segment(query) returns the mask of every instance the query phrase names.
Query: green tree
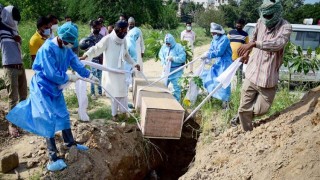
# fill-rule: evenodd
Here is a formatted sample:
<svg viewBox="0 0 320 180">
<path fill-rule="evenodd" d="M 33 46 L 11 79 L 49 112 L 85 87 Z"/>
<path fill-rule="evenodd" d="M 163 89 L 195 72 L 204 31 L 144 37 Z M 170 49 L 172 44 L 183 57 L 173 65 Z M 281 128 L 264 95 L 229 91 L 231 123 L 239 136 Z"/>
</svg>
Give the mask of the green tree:
<svg viewBox="0 0 320 180">
<path fill-rule="evenodd" d="M 223 5 L 219 6 L 219 9 L 223 12 L 224 12 L 225 25 L 229 27 L 230 27 L 234 28 L 236 21 L 241 17 L 239 17 L 237 9 L 238 9 L 238 3 L 236 1 L 232 0 L 230 0 L 228 5 Z"/>
<path fill-rule="evenodd" d="M 241 0 L 239 5 L 238 12 L 238 17 L 240 17 L 246 20 L 246 22 L 251 23 L 256 22 L 259 18 L 259 14 L 258 9 L 261 4 L 262 4 L 262 0 Z"/>
<path fill-rule="evenodd" d="M 23 21 L 27 20 L 32 19 L 36 20 L 38 17 L 43 16 L 47 16 L 48 14 L 52 14 L 57 15 L 63 13 L 62 2 L 59 0 L 16 0 L 11 0 L 10 3 L 3 3 L 6 5 L 11 4 L 18 8 L 20 10 L 21 16 Z"/>
<path fill-rule="evenodd" d="M 314 4 L 307 4 L 303 5 L 296 9 L 294 9 L 290 12 L 286 13 L 284 18 L 290 22 L 291 23 L 301 24 L 305 18 L 312 18 L 314 19 L 314 23 L 315 25 L 320 18 L 320 3 L 316 3 Z"/>
<path fill-rule="evenodd" d="M 183 2 L 181 6 L 181 20 L 184 22 L 188 22 L 188 21 L 192 22 L 194 18 L 196 12 L 199 11 L 203 11 L 205 10 L 203 6 L 200 4 L 196 4 L 193 2 Z"/>
<path fill-rule="evenodd" d="M 89 20 L 94 19 L 101 15 L 104 16 L 106 23 L 114 24 L 119 18 L 119 14 L 124 14 L 129 17 L 132 16 L 136 19 L 137 25 L 144 24 L 149 24 L 156 28 L 161 28 L 168 27 L 173 28 L 177 27 L 178 23 L 176 16 L 176 12 L 177 4 L 174 2 L 168 3 L 165 7 L 162 3 L 162 0 L 138 0 L 140 1 L 132 0 L 116 0 L 118 1 L 110 0 L 63 0 L 64 8 L 64 12 L 70 16 L 76 21 L 88 22 Z"/>
<path fill-rule="evenodd" d="M 207 35 L 210 35 L 210 23 L 213 22 L 214 22 L 223 26 L 225 25 L 224 16 L 224 12 L 218 9 L 219 10 L 213 9 L 209 9 L 205 11 L 197 11 L 195 15 L 195 22 L 201 27 L 205 29 Z"/>
<path fill-rule="evenodd" d="M 295 14 L 295 11 L 300 8 L 300 7 L 304 5 L 303 4 L 304 0 L 283 0 L 281 1 L 283 8 L 283 17 L 287 20 L 292 23 L 295 22 L 296 22 L 297 17 L 294 17 L 298 14 Z"/>
</svg>

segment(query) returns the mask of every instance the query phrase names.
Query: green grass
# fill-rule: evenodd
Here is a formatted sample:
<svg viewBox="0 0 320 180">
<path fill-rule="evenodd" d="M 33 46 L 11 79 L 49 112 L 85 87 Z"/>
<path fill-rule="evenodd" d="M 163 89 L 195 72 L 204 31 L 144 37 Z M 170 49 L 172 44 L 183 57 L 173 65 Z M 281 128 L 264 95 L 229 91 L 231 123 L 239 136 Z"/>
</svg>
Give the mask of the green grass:
<svg viewBox="0 0 320 180">
<path fill-rule="evenodd" d="M 213 98 L 209 101 L 201 108 L 200 112 L 202 116 L 201 128 L 202 132 L 205 136 L 210 135 L 213 129 L 220 132 L 224 131 L 230 127 L 230 121 L 233 117 L 237 115 L 237 113 L 240 103 L 241 87 L 237 86 L 235 90 L 232 92 L 230 100 L 230 109 L 224 110 L 221 108 L 222 102 Z M 274 101 L 269 111 L 266 115 L 259 117 L 254 118 L 259 119 L 268 117 L 273 114 L 277 112 L 281 112 L 288 107 L 299 101 L 301 97 L 303 87 L 297 89 L 293 92 L 288 90 L 285 86 L 279 85 Z M 199 99 L 203 99 L 203 97 Z"/>
<path fill-rule="evenodd" d="M 110 106 L 104 105 L 100 106 L 97 106 L 88 113 L 88 114 L 91 120 L 92 119 L 106 119 L 108 120 L 112 118 L 111 110 Z"/>
<path fill-rule="evenodd" d="M 41 173 L 38 171 L 36 172 L 30 177 L 28 178 L 31 180 L 40 180 L 41 178 Z"/>
<path fill-rule="evenodd" d="M 277 92 L 273 103 L 270 110 L 269 111 L 266 116 L 269 116 L 277 112 L 279 112 L 285 109 L 295 103 L 299 101 L 302 93 L 302 91 L 301 89 L 297 89 L 296 88 L 295 93 L 289 92 L 289 90 L 288 89 L 284 87 L 280 87 Z"/>
<path fill-rule="evenodd" d="M 223 121 L 225 125 L 229 124 L 230 120 L 237 114 L 240 103 L 241 95 L 241 85 L 237 85 L 233 92 L 231 94 L 229 105 L 230 108 L 223 113 Z"/>
<path fill-rule="evenodd" d="M 67 106 L 69 109 L 78 108 L 79 104 L 78 106 L 78 100 L 75 92 L 73 91 L 75 90 L 66 90 L 64 93 L 64 95 Z M 87 95 L 88 99 L 88 101 L 89 107 L 88 105 L 88 110 L 90 110 L 103 105 L 103 102 L 102 102 L 98 100 L 94 100 L 92 99 L 90 94 Z"/>
<path fill-rule="evenodd" d="M 64 96 L 68 109 L 78 108 L 79 104 L 78 106 L 78 100 L 75 92 L 70 91 L 66 91 L 64 95 Z"/>
</svg>

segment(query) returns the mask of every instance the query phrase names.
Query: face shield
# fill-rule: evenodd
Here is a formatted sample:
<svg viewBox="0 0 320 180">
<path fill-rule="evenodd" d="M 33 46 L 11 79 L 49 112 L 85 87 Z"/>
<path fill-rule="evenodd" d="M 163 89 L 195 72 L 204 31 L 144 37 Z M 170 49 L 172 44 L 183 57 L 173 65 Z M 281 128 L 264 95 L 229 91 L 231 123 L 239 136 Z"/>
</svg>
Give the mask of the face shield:
<svg viewBox="0 0 320 180">
<path fill-rule="evenodd" d="M 221 25 L 215 23 L 211 23 L 210 26 L 210 31 L 211 33 L 224 34 L 225 32 Z"/>
</svg>

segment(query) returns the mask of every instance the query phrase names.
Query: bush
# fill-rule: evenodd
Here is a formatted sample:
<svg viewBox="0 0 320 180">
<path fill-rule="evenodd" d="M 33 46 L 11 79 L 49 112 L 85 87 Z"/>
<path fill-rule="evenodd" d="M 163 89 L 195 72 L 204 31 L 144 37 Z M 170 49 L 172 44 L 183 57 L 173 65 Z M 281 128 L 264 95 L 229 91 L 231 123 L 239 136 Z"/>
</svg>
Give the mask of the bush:
<svg viewBox="0 0 320 180">
<path fill-rule="evenodd" d="M 153 29 L 151 26 L 147 25 L 140 26 L 143 33 L 146 48 L 145 55 L 145 59 L 154 58 L 158 58 L 158 53 L 163 43 L 164 39 L 166 33 L 169 33 L 173 35 L 177 41 L 178 42 L 180 42 L 180 36 L 181 32 L 185 29 L 185 24 L 181 23 L 176 29 L 164 30 Z M 193 30 L 196 34 L 196 40 L 194 44 L 195 46 L 199 46 L 210 43 L 211 39 L 211 37 L 206 36 L 205 31 L 204 29 L 200 27 L 196 24 L 193 24 Z"/>
</svg>

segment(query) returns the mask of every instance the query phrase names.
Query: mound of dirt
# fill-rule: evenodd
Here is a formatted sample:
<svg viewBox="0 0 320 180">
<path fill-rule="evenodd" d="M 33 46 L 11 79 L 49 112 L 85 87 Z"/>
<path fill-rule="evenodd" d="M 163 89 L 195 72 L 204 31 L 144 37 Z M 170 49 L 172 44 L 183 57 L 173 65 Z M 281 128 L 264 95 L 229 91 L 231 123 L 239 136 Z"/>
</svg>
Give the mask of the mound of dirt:
<svg viewBox="0 0 320 180">
<path fill-rule="evenodd" d="M 252 132 L 243 132 L 240 127 L 236 128 L 231 128 L 224 133 L 217 136 L 205 137 L 201 134 L 197 147 L 195 160 L 190 166 L 190 168 L 186 174 L 180 178 L 184 180 L 197 179 L 272 179 L 320 179 L 320 105 L 319 101 L 320 93 L 320 87 L 312 90 L 303 97 L 301 101 L 293 105 L 282 112 L 260 122 Z"/>
<path fill-rule="evenodd" d="M 90 124 L 82 123 L 74 123 L 76 140 L 81 143 L 85 143 L 91 150 L 85 152 L 79 151 L 75 148 L 68 149 L 64 155 L 68 168 L 61 172 L 57 173 L 51 173 L 46 177 L 62 179 L 86 179 L 125 179 L 129 177 L 135 178 L 140 176 L 148 171 L 148 163 L 145 155 L 148 154 L 146 146 L 142 140 L 141 135 L 133 125 L 116 124 L 106 125 L 98 120 L 96 120 Z M 60 150 L 61 153 L 64 150 Z"/>
</svg>

